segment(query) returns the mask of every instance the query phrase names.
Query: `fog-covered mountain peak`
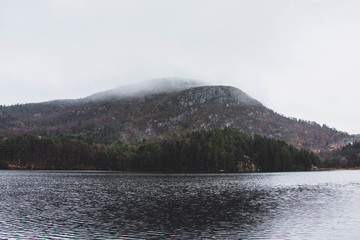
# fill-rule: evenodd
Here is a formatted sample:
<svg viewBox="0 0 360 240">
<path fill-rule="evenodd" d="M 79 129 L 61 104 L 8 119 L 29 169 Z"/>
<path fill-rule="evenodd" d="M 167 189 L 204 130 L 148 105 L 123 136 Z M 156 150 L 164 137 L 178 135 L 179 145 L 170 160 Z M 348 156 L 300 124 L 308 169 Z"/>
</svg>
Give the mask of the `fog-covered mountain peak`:
<svg viewBox="0 0 360 240">
<path fill-rule="evenodd" d="M 111 98 L 121 99 L 123 98 L 144 96 L 145 95 L 156 94 L 166 92 L 170 92 L 179 91 L 195 87 L 210 85 L 202 81 L 193 79 L 171 78 L 161 78 L 159 79 L 154 79 L 137 83 L 121 86 L 114 89 L 109 90 L 97 93 L 85 98 L 87 100 L 101 100 Z"/>
</svg>

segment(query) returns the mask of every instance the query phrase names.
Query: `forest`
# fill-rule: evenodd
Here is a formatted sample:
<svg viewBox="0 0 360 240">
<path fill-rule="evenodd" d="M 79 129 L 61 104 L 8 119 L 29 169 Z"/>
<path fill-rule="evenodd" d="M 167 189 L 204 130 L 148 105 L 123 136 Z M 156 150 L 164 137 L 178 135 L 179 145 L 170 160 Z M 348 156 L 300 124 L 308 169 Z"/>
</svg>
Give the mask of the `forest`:
<svg viewBox="0 0 360 240">
<path fill-rule="evenodd" d="M 332 154 L 332 155 L 328 156 L 327 160 L 322 163 L 320 167 L 329 168 L 359 168 L 360 166 L 360 142 L 354 142 L 356 143 L 346 145 L 341 149 Z"/>
<path fill-rule="evenodd" d="M 282 141 L 266 138 L 258 135 L 250 136 L 242 133 L 238 130 L 233 128 L 216 128 L 209 130 L 199 130 L 188 133 L 170 133 L 165 137 L 155 137 L 127 142 L 118 141 L 111 144 L 96 143 L 91 136 L 79 135 L 62 135 L 51 137 L 43 137 L 36 135 L 23 135 L 10 137 L 0 136 L 0 168 L 45 169 L 75 169 L 98 170 L 139 171 L 178 171 L 183 172 L 187 171 L 202 172 L 260 172 L 307 170 L 319 165 L 319 158 L 312 152 L 297 148 Z"/>
</svg>

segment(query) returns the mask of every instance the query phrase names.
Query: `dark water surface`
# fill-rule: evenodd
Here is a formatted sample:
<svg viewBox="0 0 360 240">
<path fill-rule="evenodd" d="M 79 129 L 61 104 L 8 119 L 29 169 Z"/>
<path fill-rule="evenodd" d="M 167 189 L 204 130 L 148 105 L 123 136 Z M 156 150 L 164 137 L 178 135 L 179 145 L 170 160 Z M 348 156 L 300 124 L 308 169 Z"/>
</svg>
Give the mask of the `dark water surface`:
<svg viewBox="0 0 360 240">
<path fill-rule="evenodd" d="M 109 172 L 21 171 L 0 171 L 0 239 L 158 239 L 360 239 L 360 171 L 346 171 L 242 174 L 142 174 Z"/>
</svg>

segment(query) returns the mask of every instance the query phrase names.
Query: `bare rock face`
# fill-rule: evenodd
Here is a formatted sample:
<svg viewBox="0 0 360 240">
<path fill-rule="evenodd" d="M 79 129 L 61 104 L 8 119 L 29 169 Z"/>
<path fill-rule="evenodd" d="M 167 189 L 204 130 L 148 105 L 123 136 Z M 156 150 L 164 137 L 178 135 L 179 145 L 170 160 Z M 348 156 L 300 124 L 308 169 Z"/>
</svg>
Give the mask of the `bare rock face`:
<svg viewBox="0 0 360 240">
<path fill-rule="evenodd" d="M 211 101 L 215 101 L 219 104 L 224 104 L 228 103 L 237 104 L 243 104 L 257 106 L 262 106 L 262 104 L 256 100 L 252 98 L 245 93 L 239 89 L 233 87 L 221 86 L 209 86 L 205 87 L 198 87 L 192 88 L 184 92 L 181 96 L 181 100 L 180 102 L 183 107 L 186 103 L 187 106 L 199 105 L 211 102 Z"/>
<path fill-rule="evenodd" d="M 245 157 L 245 160 L 241 162 L 237 165 L 237 171 L 241 173 L 251 173 L 259 171 L 254 162 L 253 163 L 249 157 Z"/>
</svg>

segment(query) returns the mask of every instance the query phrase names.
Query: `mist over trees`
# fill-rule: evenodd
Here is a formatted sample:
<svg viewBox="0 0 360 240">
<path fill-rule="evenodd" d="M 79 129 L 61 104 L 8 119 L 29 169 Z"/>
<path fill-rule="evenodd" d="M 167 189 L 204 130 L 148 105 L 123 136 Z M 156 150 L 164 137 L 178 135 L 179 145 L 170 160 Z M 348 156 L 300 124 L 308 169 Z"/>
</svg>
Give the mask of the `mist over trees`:
<svg viewBox="0 0 360 240">
<path fill-rule="evenodd" d="M 217 128 L 208 131 L 200 130 L 179 135 L 175 133 L 170 134 L 166 137 L 155 137 L 138 141 L 126 142 L 118 141 L 109 145 L 95 143 L 91 136 L 73 135 L 61 135 L 54 137 L 40 137 L 36 135 L 24 135 L 13 137 L 0 137 L 0 168 L 10 167 L 15 168 L 40 169 L 87 169 L 110 170 L 155 171 L 180 171 L 223 172 L 285 171 L 306 170 L 319 164 L 319 159 L 311 152 L 304 150 L 300 150 L 282 141 L 266 138 L 258 135 L 248 136 L 233 128 L 227 128 L 221 129 Z"/>
</svg>

